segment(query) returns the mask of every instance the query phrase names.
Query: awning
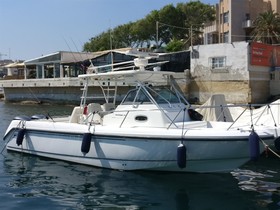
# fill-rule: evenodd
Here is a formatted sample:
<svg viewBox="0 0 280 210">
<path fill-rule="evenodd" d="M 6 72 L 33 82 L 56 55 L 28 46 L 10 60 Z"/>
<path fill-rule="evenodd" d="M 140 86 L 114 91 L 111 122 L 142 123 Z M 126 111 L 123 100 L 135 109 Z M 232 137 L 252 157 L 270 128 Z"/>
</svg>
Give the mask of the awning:
<svg viewBox="0 0 280 210">
<path fill-rule="evenodd" d="M 15 62 L 16 63 L 11 63 L 7 65 L 3 66 L 6 68 L 17 68 L 24 67 L 24 63 L 22 61 L 21 63 Z"/>
</svg>

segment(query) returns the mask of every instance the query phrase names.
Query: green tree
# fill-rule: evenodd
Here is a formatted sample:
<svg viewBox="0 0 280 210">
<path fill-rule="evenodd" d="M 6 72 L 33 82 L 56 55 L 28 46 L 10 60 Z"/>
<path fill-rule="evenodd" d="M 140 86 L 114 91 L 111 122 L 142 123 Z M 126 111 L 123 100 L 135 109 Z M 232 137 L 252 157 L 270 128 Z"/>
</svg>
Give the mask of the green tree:
<svg viewBox="0 0 280 210">
<path fill-rule="evenodd" d="M 151 40 L 155 40 L 156 28 L 156 27 L 155 23 L 158 18 L 158 11 L 154 10 L 148 15 L 146 17 L 135 22 L 135 24 L 133 25 L 131 33 L 132 33 L 136 40 L 135 40 L 137 44 L 136 47 L 150 46 Z"/>
<path fill-rule="evenodd" d="M 99 35 L 92 38 L 91 38 L 89 42 L 85 43 L 83 47 L 83 51 L 91 52 L 107 50 L 110 49 L 110 32 L 109 30 L 106 32 L 104 32 Z"/>
<path fill-rule="evenodd" d="M 183 41 L 181 40 L 171 40 L 166 46 L 166 51 L 169 52 L 174 52 L 179 51 L 183 49 L 184 49 L 185 45 Z"/>
<path fill-rule="evenodd" d="M 215 19 L 215 9 L 209 5 L 204 4 L 199 1 L 192 1 L 188 3 L 179 3 L 176 7 L 171 4 L 167 5 L 159 10 L 154 10 L 151 12 L 144 18 L 137 21 L 122 25 L 110 30 L 90 39 L 90 41 L 84 44 L 84 51 L 97 51 L 110 49 L 110 39 L 112 42 L 112 48 L 133 47 L 149 47 L 153 44 L 157 44 L 157 47 L 167 46 L 169 42 L 174 42 L 169 45 L 169 50 L 174 49 L 178 49 L 182 42 L 184 44 L 180 50 L 185 49 L 192 44 L 200 43 L 201 35 L 204 23 Z"/>
<path fill-rule="evenodd" d="M 214 7 L 206 4 L 204 4 L 199 1 L 192 1 L 186 4 L 181 3 L 177 5 L 177 9 L 181 11 L 181 14 L 183 14 L 184 26 L 184 27 L 188 29 L 188 32 L 180 35 L 181 39 L 184 39 L 186 46 L 189 46 L 193 44 L 200 44 L 203 32 L 202 32 L 205 23 L 210 22 L 215 20 L 215 16 L 216 12 Z"/>
<path fill-rule="evenodd" d="M 133 34 L 134 33 L 131 33 L 134 23 L 130 22 L 130 23 L 118 26 L 112 30 L 111 34 L 112 40 L 112 48 L 117 49 L 115 48 L 133 47 L 136 41 L 135 41 L 136 39 Z"/>
<path fill-rule="evenodd" d="M 275 44 L 280 43 L 280 18 L 279 14 L 274 12 L 275 11 L 266 11 L 268 12 L 261 13 L 256 19 L 253 23 L 254 28 L 251 34 L 253 41 L 259 41 L 263 43 L 271 44 Z"/>
<path fill-rule="evenodd" d="M 183 14 L 179 13 L 182 12 L 179 10 L 171 4 L 169 4 L 161 9 L 158 13 L 159 14 L 158 19 L 158 26 L 159 24 L 158 31 L 159 46 L 160 48 L 163 44 L 167 44 L 172 40 L 177 39 L 181 39 L 180 34 L 180 32 L 185 31 L 186 33 L 186 29 L 182 27 L 184 22 L 183 18 Z"/>
</svg>

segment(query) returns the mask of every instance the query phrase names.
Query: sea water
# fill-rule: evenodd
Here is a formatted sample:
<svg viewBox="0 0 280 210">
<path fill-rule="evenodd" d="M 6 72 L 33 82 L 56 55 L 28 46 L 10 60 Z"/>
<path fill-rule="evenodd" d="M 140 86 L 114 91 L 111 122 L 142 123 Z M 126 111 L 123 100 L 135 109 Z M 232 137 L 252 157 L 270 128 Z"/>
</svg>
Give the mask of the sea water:
<svg viewBox="0 0 280 210">
<path fill-rule="evenodd" d="M 7 152 L 4 148 L 5 141 L 0 141 L 0 148 L 2 152 L 0 156 L 0 209 L 64 209 L 127 210 L 145 209 L 158 210 L 221 210 L 229 209 L 236 210 L 280 209 L 280 159 L 272 154 L 264 155 L 256 162 L 249 162 L 244 166 L 229 173 L 194 174 L 153 172 L 141 171 L 130 172 L 96 168 L 62 161 L 43 158 L 12 152 Z M 73 107 L 58 105 L 26 105 L 6 103 L 0 101 L 0 131 L 3 136 L 10 122 L 15 116 L 24 115 L 30 116 L 35 114 L 64 115 L 70 114 Z"/>
</svg>

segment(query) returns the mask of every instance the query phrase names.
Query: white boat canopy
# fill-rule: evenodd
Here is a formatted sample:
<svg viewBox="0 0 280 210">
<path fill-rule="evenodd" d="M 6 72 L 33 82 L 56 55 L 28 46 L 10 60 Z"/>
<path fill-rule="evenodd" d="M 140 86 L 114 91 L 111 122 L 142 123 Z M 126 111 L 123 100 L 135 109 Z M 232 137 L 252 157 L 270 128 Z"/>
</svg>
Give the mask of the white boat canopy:
<svg viewBox="0 0 280 210">
<path fill-rule="evenodd" d="M 101 73 L 95 74 L 96 73 L 91 74 L 87 74 L 79 75 L 78 77 L 82 79 L 86 79 L 89 78 L 93 80 L 101 80 L 99 81 L 109 80 L 117 82 L 125 82 L 128 84 L 135 84 L 140 82 L 153 84 L 154 83 L 158 85 L 161 84 L 166 84 L 166 78 L 176 74 L 174 73 L 176 72 L 162 71 L 150 71 L 132 70 L 129 70 L 125 71 L 114 71 L 105 73 Z"/>
</svg>

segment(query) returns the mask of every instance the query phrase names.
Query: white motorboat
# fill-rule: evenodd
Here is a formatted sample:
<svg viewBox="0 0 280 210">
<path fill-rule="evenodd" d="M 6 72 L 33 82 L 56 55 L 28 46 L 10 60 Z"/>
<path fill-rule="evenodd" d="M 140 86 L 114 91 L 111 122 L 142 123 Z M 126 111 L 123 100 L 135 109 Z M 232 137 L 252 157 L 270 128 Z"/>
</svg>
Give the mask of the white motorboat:
<svg viewBox="0 0 280 210">
<path fill-rule="evenodd" d="M 269 132 L 274 134 L 275 138 L 274 144 L 267 149 L 279 152 L 280 150 L 280 99 L 277 100 L 270 103 L 264 104 L 227 104 L 225 100 L 225 95 L 217 94 L 210 97 L 207 102 L 197 108 L 196 111 L 203 115 L 203 120 L 208 121 L 217 121 L 232 122 L 231 127 L 243 127 L 249 126 L 253 127 L 260 126 L 265 127 Z"/>
<path fill-rule="evenodd" d="M 251 126 L 231 127 L 233 122 L 201 121 L 199 114 L 192 109 L 190 105 L 181 93 L 173 77 L 175 72 L 147 71 L 140 67 L 140 70 L 115 71 L 104 73 L 92 73 L 79 76 L 84 84 L 83 93 L 80 106 L 74 108 L 71 116 L 66 118 L 30 117 L 16 117 L 10 124 L 3 139 L 7 142 L 6 147 L 9 150 L 99 167 L 120 170 L 147 170 L 193 172 L 228 172 L 241 166 L 251 159 L 257 158 L 260 153 L 264 151 L 264 146 L 260 143 L 259 138 L 268 145 L 274 142 L 274 135 L 262 127 L 255 127 L 253 132 Z M 87 90 L 87 83 L 90 79 L 99 82 L 105 97 L 102 105 L 90 101 L 91 95 Z M 115 99 L 119 96 L 117 92 L 117 85 L 124 82 L 132 87 L 120 103 L 116 106 Z M 104 85 L 110 85 L 110 90 L 106 90 Z M 108 92 L 113 92 L 113 98 L 109 96 Z"/>
</svg>

